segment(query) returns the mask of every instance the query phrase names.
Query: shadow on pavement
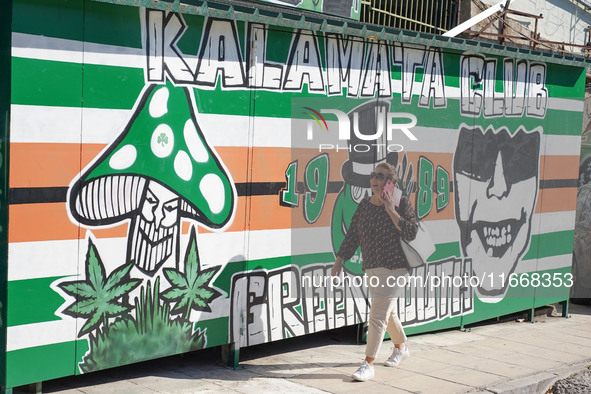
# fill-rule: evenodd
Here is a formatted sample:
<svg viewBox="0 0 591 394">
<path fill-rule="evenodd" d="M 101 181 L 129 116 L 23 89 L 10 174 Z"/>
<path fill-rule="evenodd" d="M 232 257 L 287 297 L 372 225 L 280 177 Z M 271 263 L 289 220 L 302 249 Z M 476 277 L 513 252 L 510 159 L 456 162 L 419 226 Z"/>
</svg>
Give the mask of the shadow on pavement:
<svg viewBox="0 0 591 394">
<path fill-rule="evenodd" d="M 221 357 L 221 349 L 217 347 L 192 352 L 113 368 L 76 376 L 70 376 L 43 382 L 42 389 L 44 393 L 60 392 L 66 390 L 79 390 L 84 391 L 84 387 L 100 386 L 125 381 L 140 381 L 146 378 L 181 379 L 222 379 L 228 381 L 246 381 L 252 378 L 253 372 L 262 376 L 269 376 L 294 375 L 303 370 L 313 370 L 328 367 L 324 362 L 289 364 L 274 363 L 270 364 L 249 363 L 250 360 L 256 360 L 265 357 L 313 349 L 319 347 L 340 343 L 344 345 L 356 345 L 357 329 L 356 325 L 328 331 L 248 347 L 240 350 L 240 357 L 241 367 L 235 370 L 223 364 Z M 28 386 L 14 388 L 13 393 L 30 393 Z M 338 374 L 329 374 L 326 379 L 335 379 Z M 359 362 L 353 362 L 350 367 L 357 367 Z M 341 365 L 344 360 L 335 360 Z"/>
</svg>

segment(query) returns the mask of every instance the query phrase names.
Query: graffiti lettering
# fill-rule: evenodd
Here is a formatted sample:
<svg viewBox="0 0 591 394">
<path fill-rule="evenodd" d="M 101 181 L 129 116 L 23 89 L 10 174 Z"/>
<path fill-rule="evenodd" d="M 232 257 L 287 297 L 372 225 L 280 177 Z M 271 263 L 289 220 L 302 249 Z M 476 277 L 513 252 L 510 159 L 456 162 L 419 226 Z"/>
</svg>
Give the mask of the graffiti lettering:
<svg viewBox="0 0 591 394">
<path fill-rule="evenodd" d="M 329 160 L 327 154 L 321 154 L 310 161 L 306 167 L 305 172 L 305 183 L 307 190 L 305 194 L 304 207 L 304 217 L 308 223 L 313 223 L 317 221 L 323 209 L 328 189 Z"/>
<path fill-rule="evenodd" d="M 321 60 L 317 39 L 313 32 L 309 31 L 298 31 L 293 38 L 289 56 L 286 67 L 286 76 L 283 85 L 283 90 L 301 90 L 305 79 L 307 79 L 309 91 L 324 91 L 324 85 Z"/>
<path fill-rule="evenodd" d="M 317 156 L 309 161 L 305 168 L 304 177 L 304 184 L 306 191 L 304 195 L 304 217 L 308 223 L 314 223 L 320 216 L 324 207 L 324 203 L 328 192 L 329 168 L 329 162 L 328 155 L 325 153 Z M 286 172 L 286 188 L 280 191 L 280 204 L 285 206 L 296 207 L 299 205 L 299 195 L 297 192 L 297 172 L 298 170 L 297 161 L 290 163 Z"/>
<path fill-rule="evenodd" d="M 432 201 L 433 193 L 432 188 L 434 167 L 432 162 L 425 157 L 421 156 L 419 160 L 417 184 L 418 186 L 418 191 L 416 195 L 416 202 L 417 216 L 421 219 L 428 215 L 430 213 L 432 206 Z"/>
<path fill-rule="evenodd" d="M 195 56 L 183 54 L 177 45 L 188 27 L 180 14 L 155 10 L 146 10 L 144 42 L 147 63 L 146 72 L 147 82 L 164 82 L 167 74 L 174 83 L 213 88 L 220 82 L 222 88 L 252 87 L 273 90 L 302 91 L 305 84 L 310 93 L 367 97 L 392 98 L 396 89 L 392 76 L 399 67 L 401 103 L 410 105 L 414 94 L 419 96 L 417 106 L 422 107 L 447 108 L 445 89 L 443 56 L 440 49 L 414 45 L 390 44 L 383 40 L 365 40 L 361 38 L 348 38 L 332 33 L 324 35 L 307 30 L 299 30 L 293 33 L 290 47 L 285 64 L 269 62 L 266 58 L 269 31 L 265 25 L 258 23 L 247 23 L 246 63 L 243 61 L 238 32 L 235 22 L 216 18 L 208 18 L 204 26 L 201 40 Z M 462 115 L 473 117 L 482 114 L 486 117 L 516 116 L 545 117 L 549 92 L 545 88 L 546 68 L 544 64 L 506 59 L 498 66 L 498 60 L 476 55 L 460 57 L 460 110 Z M 502 91 L 497 89 L 497 67 L 502 67 Z M 401 129 L 410 137 L 409 127 L 402 128 L 389 122 L 389 127 Z"/>
<path fill-rule="evenodd" d="M 546 65 L 534 63 L 530 64 L 526 61 L 519 61 L 515 68 L 513 59 L 505 59 L 503 69 L 503 92 L 499 92 L 495 89 L 497 70 L 497 59 L 487 59 L 478 55 L 462 56 L 460 70 L 461 113 L 467 116 L 480 116 L 482 111 L 485 117 L 514 116 L 521 116 L 525 109 L 527 116 L 538 117 L 544 117 L 547 109 L 548 92 L 545 86 L 546 72 Z"/>
<path fill-rule="evenodd" d="M 332 95 L 337 94 L 342 95 L 342 82 L 346 82 L 347 95 L 354 97 L 358 95 L 362 72 L 365 48 L 365 43 L 361 38 L 357 37 L 350 39 L 343 39 L 340 35 L 332 34 L 326 34 L 326 41 L 327 77 L 328 89 L 328 93 Z"/>
<path fill-rule="evenodd" d="M 299 205 L 299 195 L 296 190 L 297 188 L 297 176 L 298 162 L 297 160 L 289 164 L 289 165 L 285 172 L 287 188 L 281 191 L 281 195 L 280 204 L 285 206 L 296 207 Z"/>
<path fill-rule="evenodd" d="M 203 37 L 197 59 L 185 56 L 178 48 L 177 44 L 187 27 L 182 18 L 177 13 L 169 13 L 165 16 L 165 11 L 150 10 L 146 11 L 146 26 L 147 76 L 149 82 L 165 82 L 165 70 L 175 83 L 215 86 L 220 75 L 223 87 L 246 87 L 246 80 L 242 64 L 237 32 L 234 24 L 226 20 L 209 19 L 205 25 Z"/>
<path fill-rule="evenodd" d="M 463 259 L 451 258 L 435 262 L 431 262 L 424 266 L 413 269 L 410 275 L 410 279 L 406 289 L 407 296 L 398 300 L 399 317 L 404 326 L 414 325 L 456 316 L 464 315 L 473 311 L 473 288 L 465 284 L 463 279 L 458 287 L 458 281 L 448 279 L 470 277 L 472 270 L 472 263 L 470 259 Z"/>
<path fill-rule="evenodd" d="M 264 25 L 254 23 L 249 26 L 247 43 L 249 42 L 247 54 L 248 65 L 247 67 L 249 86 L 259 88 L 280 89 L 283 72 L 283 67 L 279 64 L 273 64 L 266 61 L 266 53 L 267 31 Z"/>
<path fill-rule="evenodd" d="M 436 174 L 437 182 L 436 188 L 437 194 L 437 199 L 436 197 L 437 205 L 437 212 L 441 211 L 448 205 L 449 201 L 449 173 L 445 169 L 440 166 L 437 166 Z"/>
<path fill-rule="evenodd" d="M 149 10 L 146 14 L 146 41 L 145 45 L 147 56 L 147 73 L 148 81 L 161 82 L 165 82 L 165 69 L 173 80 L 191 83 L 194 79 L 194 75 L 182 54 L 175 45 L 187 27 L 182 18 L 177 13 L 171 13 L 166 17 L 164 11 Z"/>
<path fill-rule="evenodd" d="M 377 94 L 378 97 L 391 97 L 392 93 L 390 72 L 391 68 L 390 63 L 390 53 L 388 44 L 384 41 L 375 42 L 370 45 L 366 61 L 365 72 L 361 95 L 363 97 L 373 97 Z"/>
<path fill-rule="evenodd" d="M 204 34 L 200 48 L 196 74 L 195 79 L 196 83 L 209 86 L 215 86 L 219 76 L 224 87 L 246 87 L 246 79 L 243 68 L 237 31 L 233 22 L 225 20 L 208 19 L 204 29 Z"/>
<path fill-rule="evenodd" d="M 407 46 L 400 44 L 395 44 L 394 49 L 394 64 L 400 65 L 402 73 L 402 83 L 401 102 L 405 104 L 411 104 L 418 68 L 423 69 L 423 78 L 421 88 L 421 95 L 419 99 L 418 105 L 422 107 L 429 107 L 432 97 L 434 108 L 442 108 L 446 107 L 446 99 L 444 89 L 444 71 L 441 53 L 438 49 L 431 50 L 427 50 L 423 47 Z"/>
<path fill-rule="evenodd" d="M 370 298 L 365 277 L 346 273 L 342 281 L 330 280 L 331 264 L 316 264 L 301 268 L 290 266 L 271 271 L 259 270 L 236 274 L 232 279 L 230 324 L 231 342 L 238 342 L 242 347 L 359 323 L 367 320 Z M 470 313 L 473 309 L 473 289 L 462 280 L 458 281 L 449 279 L 468 277 L 471 273 L 471 259 L 449 258 L 413 270 L 405 288 L 406 297 L 398 299 L 398 313 L 404 326 L 419 324 Z"/>
<path fill-rule="evenodd" d="M 401 66 L 402 72 L 402 103 L 410 104 L 412 100 L 413 88 L 417 71 L 417 69 L 423 67 L 425 55 L 425 51 L 421 48 L 400 45 L 396 45 L 394 51 L 394 63 Z"/>
<path fill-rule="evenodd" d="M 331 288 L 323 286 L 312 286 L 311 284 L 330 276 L 331 264 L 307 266 L 302 268 L 291 266 L 271 271 L 253 271 L 237 274 L 232 278 L 230 324 L 231 342 L 238 342 L 241 347 L 315 332 L 359 323 L 367 319 L 368 309 L 368 296 L 366 288 L 356 286 Z"/>
</svg>

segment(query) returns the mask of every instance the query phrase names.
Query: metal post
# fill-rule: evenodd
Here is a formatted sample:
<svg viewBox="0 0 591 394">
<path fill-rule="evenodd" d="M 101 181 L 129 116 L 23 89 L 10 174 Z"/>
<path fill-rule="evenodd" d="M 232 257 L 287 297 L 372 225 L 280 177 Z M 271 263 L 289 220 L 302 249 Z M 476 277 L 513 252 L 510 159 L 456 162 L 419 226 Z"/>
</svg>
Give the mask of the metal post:
<svg viewBox="0 0 591 394">
<path fill-rule="evenodd" d="M 367 341 L 368 323 L 366 322 L 364 323 L 359 323 L 357 326 L 357 337 L 356 339 L 358 344 L 362 343 L 366 343 Z"/>
<path fill-rule="evenodd" d="M 235 369 L 241 369 L 239 362 L 239 345 L 235 342 L 230 343 L 221 346 L 222 358 L 222 362 L 226 365 L 231 367 Z"/>
<path fill-rule="evenodd" d="M 507 0 L 503 11 L 501 14 L 501 29 L 500 33 L 501 35 L 500 40 L 500 44 L 503 45 L 505 44 L 505 36 L 504 38 L 505 31 L 506 17 L 507 11 L 511 0 Z"/>
<path fill-rule="evenodd" d="M 569 318 L 568 312 L 569 306 L 569 300 L 565 300 L 560 303 L 562 306 L 562 317 L 567 318 Z"/>
<path fill-rule="evenodd" d="M 538 24 L 538 18 L 535 19 L 534 33 L 533 38 L 534 36 L 534 41 L 532 43 L 532 49 L 535 49 L 536 47 L 537 42 L 535 40 L 537 40 L 538 32 L 537 34 Z M 540 14 L 540 18 L 542 15 L 543 14 Z"/>
</svg>

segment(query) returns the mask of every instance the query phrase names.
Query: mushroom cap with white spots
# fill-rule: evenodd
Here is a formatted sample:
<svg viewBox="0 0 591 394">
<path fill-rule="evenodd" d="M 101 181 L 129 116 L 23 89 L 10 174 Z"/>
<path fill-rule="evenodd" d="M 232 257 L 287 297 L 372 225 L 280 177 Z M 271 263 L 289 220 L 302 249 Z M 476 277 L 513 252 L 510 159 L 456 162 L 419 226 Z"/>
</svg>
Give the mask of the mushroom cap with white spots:
<svg viewBox="0 0 591 394">
<path fill-rule="evenodd" d="M 80 178 L 80 182 L 71 189 L 70 208 L 79 221 L 86 224 L 104 224 L 118 222 L 139 208 L 147 180 L 156 181 L 178 194 L 183 203 L 179 205 L 182 211 L 181 216 L 192 218 L 211 228 L 222 228 L 231 219 L 235 206 L 236 195 L 231 178 L 216 153 L 207 143 L 195 117 L 196 110 L 192 89 L 177 87 L 168 82 L 164 85 L 151 85 L 146 88 L 136 104 L 133 115 L 122 133 Z"/>
</svg>

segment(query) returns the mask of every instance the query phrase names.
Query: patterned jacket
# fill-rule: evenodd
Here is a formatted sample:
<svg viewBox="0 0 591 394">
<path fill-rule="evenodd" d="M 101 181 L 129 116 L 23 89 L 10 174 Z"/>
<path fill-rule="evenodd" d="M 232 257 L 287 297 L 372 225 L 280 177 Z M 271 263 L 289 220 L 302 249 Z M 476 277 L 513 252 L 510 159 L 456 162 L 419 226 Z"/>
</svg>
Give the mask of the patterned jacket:
<svg viewBox="0 0 591 394">
<path fill-rule="evenodd" d="M 404 268 L 410 268 L 400 244 L 400 237 L 406 240 L 414 239 L 418 230 L 418 222 L 412 205 L 408 197 L 402 197 L 399 206 L 396 210 L 400 215 L 399 227 L 402 231 L 398 230 L 386 210 L 384 205 L 377 206 L 371 203 L 369 196 L 361 201 L 352 219 L 344 240 L 336 254 L 345 261 L 351 258 L 359 246 L 361 246 L 362 262 L 363 271 L 372 268 L 384 267 L 389 269 Z"/>
</svg>

